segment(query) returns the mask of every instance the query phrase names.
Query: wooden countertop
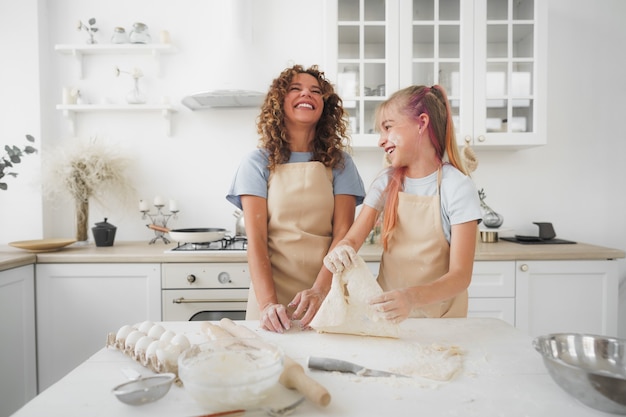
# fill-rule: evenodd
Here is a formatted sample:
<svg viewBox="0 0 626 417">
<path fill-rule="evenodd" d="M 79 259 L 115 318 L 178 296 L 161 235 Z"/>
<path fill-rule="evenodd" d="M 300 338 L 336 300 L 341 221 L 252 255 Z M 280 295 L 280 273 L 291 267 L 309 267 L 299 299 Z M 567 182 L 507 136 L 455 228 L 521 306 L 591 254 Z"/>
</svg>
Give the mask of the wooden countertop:
<svg viewBox="0 0 626 417">
<path fill-rule="evenodd" d="M 6 245 L 0 247 L 0 271 L 34 263 L 163 263 L 246 262 L 245 252 L 232 252 L 174 253 L 166 251 L 176 246 L 175 243 L 166 245 L 159 242 L 151 245 L 146 242 L 135 242 L 121 241 L 110 247 L 97 247 L 93 244 L 74 244 L 54 252 L 32 253 Z M 555 260 L 598 260 L 624 258 L 626 254 L 621 250 L 582 243 L 572 244 L 525 245 L 504 241 L 493 243 L 478 242 L 475 259 L 476 261 Z M 364 245 L 359 253 L 366 262 L 379 262 L 382 248 L 377 245 Z"/>
</svg>

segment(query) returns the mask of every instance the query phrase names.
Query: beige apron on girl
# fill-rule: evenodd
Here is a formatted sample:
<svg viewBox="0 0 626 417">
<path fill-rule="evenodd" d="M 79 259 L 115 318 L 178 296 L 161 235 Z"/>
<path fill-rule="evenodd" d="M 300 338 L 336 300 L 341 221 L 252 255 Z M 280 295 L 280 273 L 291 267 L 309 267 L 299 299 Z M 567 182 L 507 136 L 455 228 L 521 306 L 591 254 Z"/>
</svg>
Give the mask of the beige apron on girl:
<svg viewBox="0 0 626 417">
<path fill-rule="evenodd" d="M 268 183 L 268 245 L 275 288 L 279 304 L 287 305 L 299 291 L 311 288 L 323 264 L 323 257 L 326 255 L 332 241 L 332 224 L 334 208 L 333 177 L 332 170 L 319 162 L 279 164 L 270 175 Z M 246 320 L 258 320 L 260 316 L 259 307 L 252 284 L 248 296 Z"/>
<path fill-rule="evenodd" d="M 388 250 L 383 253 L 379 272 L 378 281 L 384 291 L 388 291 L 428 283 L 436 280 L 448 271 L 450 249 L 442 228 L 440 204 L 441 169 L 439 169 L 437 192 L 436 196 L 421 196 L 400 192 L 398 198 L 398 213 L 396 227 L 388 243 Z M 440 303 L 424 306 L 411 312 L 410 317 L 467 317 L 468 297 L 467 290 L 453 298 Z"/>
</svg>

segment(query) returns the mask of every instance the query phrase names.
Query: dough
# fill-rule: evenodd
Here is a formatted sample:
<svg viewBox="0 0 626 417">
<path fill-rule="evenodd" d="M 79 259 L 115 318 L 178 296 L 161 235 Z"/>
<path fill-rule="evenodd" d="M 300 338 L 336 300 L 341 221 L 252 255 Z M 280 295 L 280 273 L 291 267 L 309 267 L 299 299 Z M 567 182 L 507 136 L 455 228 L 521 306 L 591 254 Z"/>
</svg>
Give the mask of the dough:
<svg viewBox="0 0 626 417">
<path fill-rule="evenodd" d="M 358 257 L 354 267 L 347 271 L 333 275 L 330 291 L 320 307 L 310 326 L 318 332 L 340 333 L 349 334 L 399 338 L 399 326 L 381 317 L 368 303 L 371 298 L 383 292 L 373 275 L 361 257 Z"/>
</svg>

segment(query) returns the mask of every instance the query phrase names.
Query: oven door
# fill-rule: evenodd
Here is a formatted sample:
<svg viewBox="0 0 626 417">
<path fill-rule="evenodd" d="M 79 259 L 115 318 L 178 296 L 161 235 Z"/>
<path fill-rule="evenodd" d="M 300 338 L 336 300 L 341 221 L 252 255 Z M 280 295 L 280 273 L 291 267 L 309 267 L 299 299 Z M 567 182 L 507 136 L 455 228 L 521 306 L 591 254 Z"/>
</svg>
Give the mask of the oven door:
<svg viewBox="0 0 626 417">
<path fill-rule="evenodd" d="M 248 295 L 248 289 L 242 288 L 237 289 L 204 289 L 162 290 L 163 321 L 216 321 L 226 317 L 235 320 L 241 320 L 245 319 L 245 315 Z"/>
</svg>

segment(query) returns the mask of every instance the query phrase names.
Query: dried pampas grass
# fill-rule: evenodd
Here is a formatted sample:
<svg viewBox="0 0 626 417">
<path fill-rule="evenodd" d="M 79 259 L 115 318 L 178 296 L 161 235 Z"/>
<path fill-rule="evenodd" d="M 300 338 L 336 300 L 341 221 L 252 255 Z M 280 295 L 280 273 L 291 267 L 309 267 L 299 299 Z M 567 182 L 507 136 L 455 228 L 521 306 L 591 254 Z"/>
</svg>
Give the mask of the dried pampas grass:
<svg viewBox="0 0 626 417">
<path fill-rule="evenodd" d="M 136 200 L 136 192 L 132 183 L 132 177 L 133 159 L 122 150 L 118 145 L 108 144 L 101 139 L 93 138 L 87 140 L 75 138 L 66 140 L 44 159 L 44 193 L 49 199 L 63 194 L 71 196 L 76 202 L 87 202 L 92 199 L 103 207 L 107 207 L 108 203 L 113 200 L 126 205 Z"/>
</svg>

